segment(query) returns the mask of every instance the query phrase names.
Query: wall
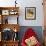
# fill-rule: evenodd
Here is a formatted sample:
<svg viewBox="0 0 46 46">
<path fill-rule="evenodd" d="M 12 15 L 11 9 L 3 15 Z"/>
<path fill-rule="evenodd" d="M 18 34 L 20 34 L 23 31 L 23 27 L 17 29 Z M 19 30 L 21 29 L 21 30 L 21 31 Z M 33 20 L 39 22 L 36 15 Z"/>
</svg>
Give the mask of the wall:
<svg viewBox="0 0 46 46">
<path fill-rule="evenodd" d="M 19 17 L 19 22 L 20 26 L 43 26 L 43 11 L 42 0 L 34 0 L 36 1 L 32 0 L 20 0 L 22 1 L 18 0 L 17 1 L 19 8 L 20 6 L 19 13 L 20 16 Z M 36 7 L 36 20 L 25 20 L 25 7 Z M 15 6 L 15 5 L 14 1 L 16 0 L 8 0 L 10 1 L 6 0 L 0 0 L 0 6 L 3 6 L 1 7 L 6 6 L 4 7 L 11 6 Z M 9 18 L 9 20 L 10 20 L 10 19 Z"/>
<path fill-rule="evenodd" d="M 32 0 L 23 0 L 19 1 L 21 5 L 20 12 L 20 16 L 19 20 L 20 20 L 19 23 L 20 24 L 23 26 L 42 26 L 43 24 L 43 9 L 42 11 L 43 7 L 42 4 L 42 0 L 34 0 L 36 1 Z M 36 7 L 36 20 L 25 20 L 25 7 Z M 21 21 L 20 19 L 21 18 Z"/>
</svg>

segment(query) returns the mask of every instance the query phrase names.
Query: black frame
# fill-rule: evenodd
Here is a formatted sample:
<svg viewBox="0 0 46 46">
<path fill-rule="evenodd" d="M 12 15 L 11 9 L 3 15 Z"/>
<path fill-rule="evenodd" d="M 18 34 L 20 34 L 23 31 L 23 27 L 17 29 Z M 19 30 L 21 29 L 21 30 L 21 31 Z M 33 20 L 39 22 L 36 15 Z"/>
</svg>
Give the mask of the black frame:
<svg viewBox="0 0 46 46">
<path fill-rule="evenodd" d="M 29 7 L 25 7 L 25 20 L 36 20 L 36 7 Z M 26 14 L 27 9 L 32 9 L 33 8 L 35 11 L 35 12 L 34 16 L 35 14 L 34 18 L 26 18 L 26 16 L 27 12 Z"/>
</svg>

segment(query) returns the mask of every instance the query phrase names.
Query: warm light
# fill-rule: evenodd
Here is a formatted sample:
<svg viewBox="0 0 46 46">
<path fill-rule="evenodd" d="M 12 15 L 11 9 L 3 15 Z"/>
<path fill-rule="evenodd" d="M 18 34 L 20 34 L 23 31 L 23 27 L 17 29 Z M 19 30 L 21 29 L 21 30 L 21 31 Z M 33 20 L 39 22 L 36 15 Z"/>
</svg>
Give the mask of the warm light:
<svg viewBox="0 0 46 46">
<path fill-rule="evenodd" d="M 13 9 L 12 11 L 14 11 Z"/>
<path fill-rule="evenodd" d="M 16 31 L 18 30 L 14 29 L 15 32 L 18 32 Z"/>
</svg>

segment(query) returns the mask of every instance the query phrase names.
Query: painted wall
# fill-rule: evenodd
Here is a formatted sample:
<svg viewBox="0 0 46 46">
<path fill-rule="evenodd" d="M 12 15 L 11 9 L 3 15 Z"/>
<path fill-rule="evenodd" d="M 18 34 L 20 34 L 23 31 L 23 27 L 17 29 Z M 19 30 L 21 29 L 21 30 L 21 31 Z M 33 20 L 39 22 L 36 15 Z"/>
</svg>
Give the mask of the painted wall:
<svg viewBox="0 0 46 46">
<path fill-rule="evenodd" d="M 34 0 L 36 1 L 32 0 L 23 0 L 25 1 L 22 0 L 18 2 L 22 3 L 21 4 L 20 12 L 20 16 L 19 20 L 20 20 L 19 24 L 21 24 L 23 26 L 42 26 L 43 24 L 43 11 L 42 0 Z M 25 7 L 36 7 L 36 20 L 25 20 Z M 20 19 L 21 17 L 21 21 Z"/>
<path fill-rule="evenodd" d="M 19 16 L 20 14 L 19 18 L 19 22 L 20 26 L 43 26 L 43 9 L 42 2 L 44 1 L 40 0 L 20 0 L 22 1 L 18 0 L 17 1 L 18 4 L 16 5 L 20 7 L 19 12 Z M 25 20 L 25 7 L 36 7 L 36 20 Z M 16 0 L 8 0 L 10 1 L 6 0 L 0 0 L 0 6 L 4 7 L 5 5 L 5 7 L 9 6 L 7 7 L 11 6 L 15 6 L 15 5 L 14 1 Z M 11 16 L 10 18 L 12 18 Z M 9 18 L 9 20 L 10 20 L 10 19 Z M 14 22 L 14 21 L 13 20 L 13 22 Z"/>
</svg>

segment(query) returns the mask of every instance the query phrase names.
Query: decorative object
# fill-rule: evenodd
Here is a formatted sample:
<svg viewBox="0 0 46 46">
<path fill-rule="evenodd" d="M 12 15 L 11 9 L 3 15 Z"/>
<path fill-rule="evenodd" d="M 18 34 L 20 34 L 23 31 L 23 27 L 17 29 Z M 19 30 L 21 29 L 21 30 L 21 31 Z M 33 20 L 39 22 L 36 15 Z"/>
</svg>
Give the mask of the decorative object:
<svg viewBox="0 0 46 46">
<path fill-rule="evenodd" d="M 25 10 L 25 19 L 28 20 L 35 20 L 36 18 L 36 8 L 34 7 L 26 7 Z"/>
<path fill-rule="evenodd" d="M 17 15 L 18 12 L 15 10 L 10 10 L 9 14 L 12 15 Z"/>
<path fill-rule="evenodd" d="M 12 9 L 10 12 L 10 15 L 14 15 L 14 11 Z"/>
<path fill-rule="evenodd" d="M 15 8 L 17 3 L 16 1 L 18 0 L 15 0 Z"/>
<path fill-rule="evenodd" d="M 10 28 L 6 28 L 3 30 L 2 39 L 3 40 L 5 41 L 12 40 L 12 34 L 13 34 L 11 29 Z"/>
<path fill-rule="evenodd" d="M 18 32 L 14 32 L 13 40 L 16 41 L 14 40 L 18 40 Z"/>
<path fill-rule="evenodd" d="M 2 10 L 2 15 L 9 15 L 9 10 Z"/>
<path fill-rule="evenodd" d="M 9 18 L 5 19 L 5 24 L 8 24 L 8 19 Z"/>
</svg>

